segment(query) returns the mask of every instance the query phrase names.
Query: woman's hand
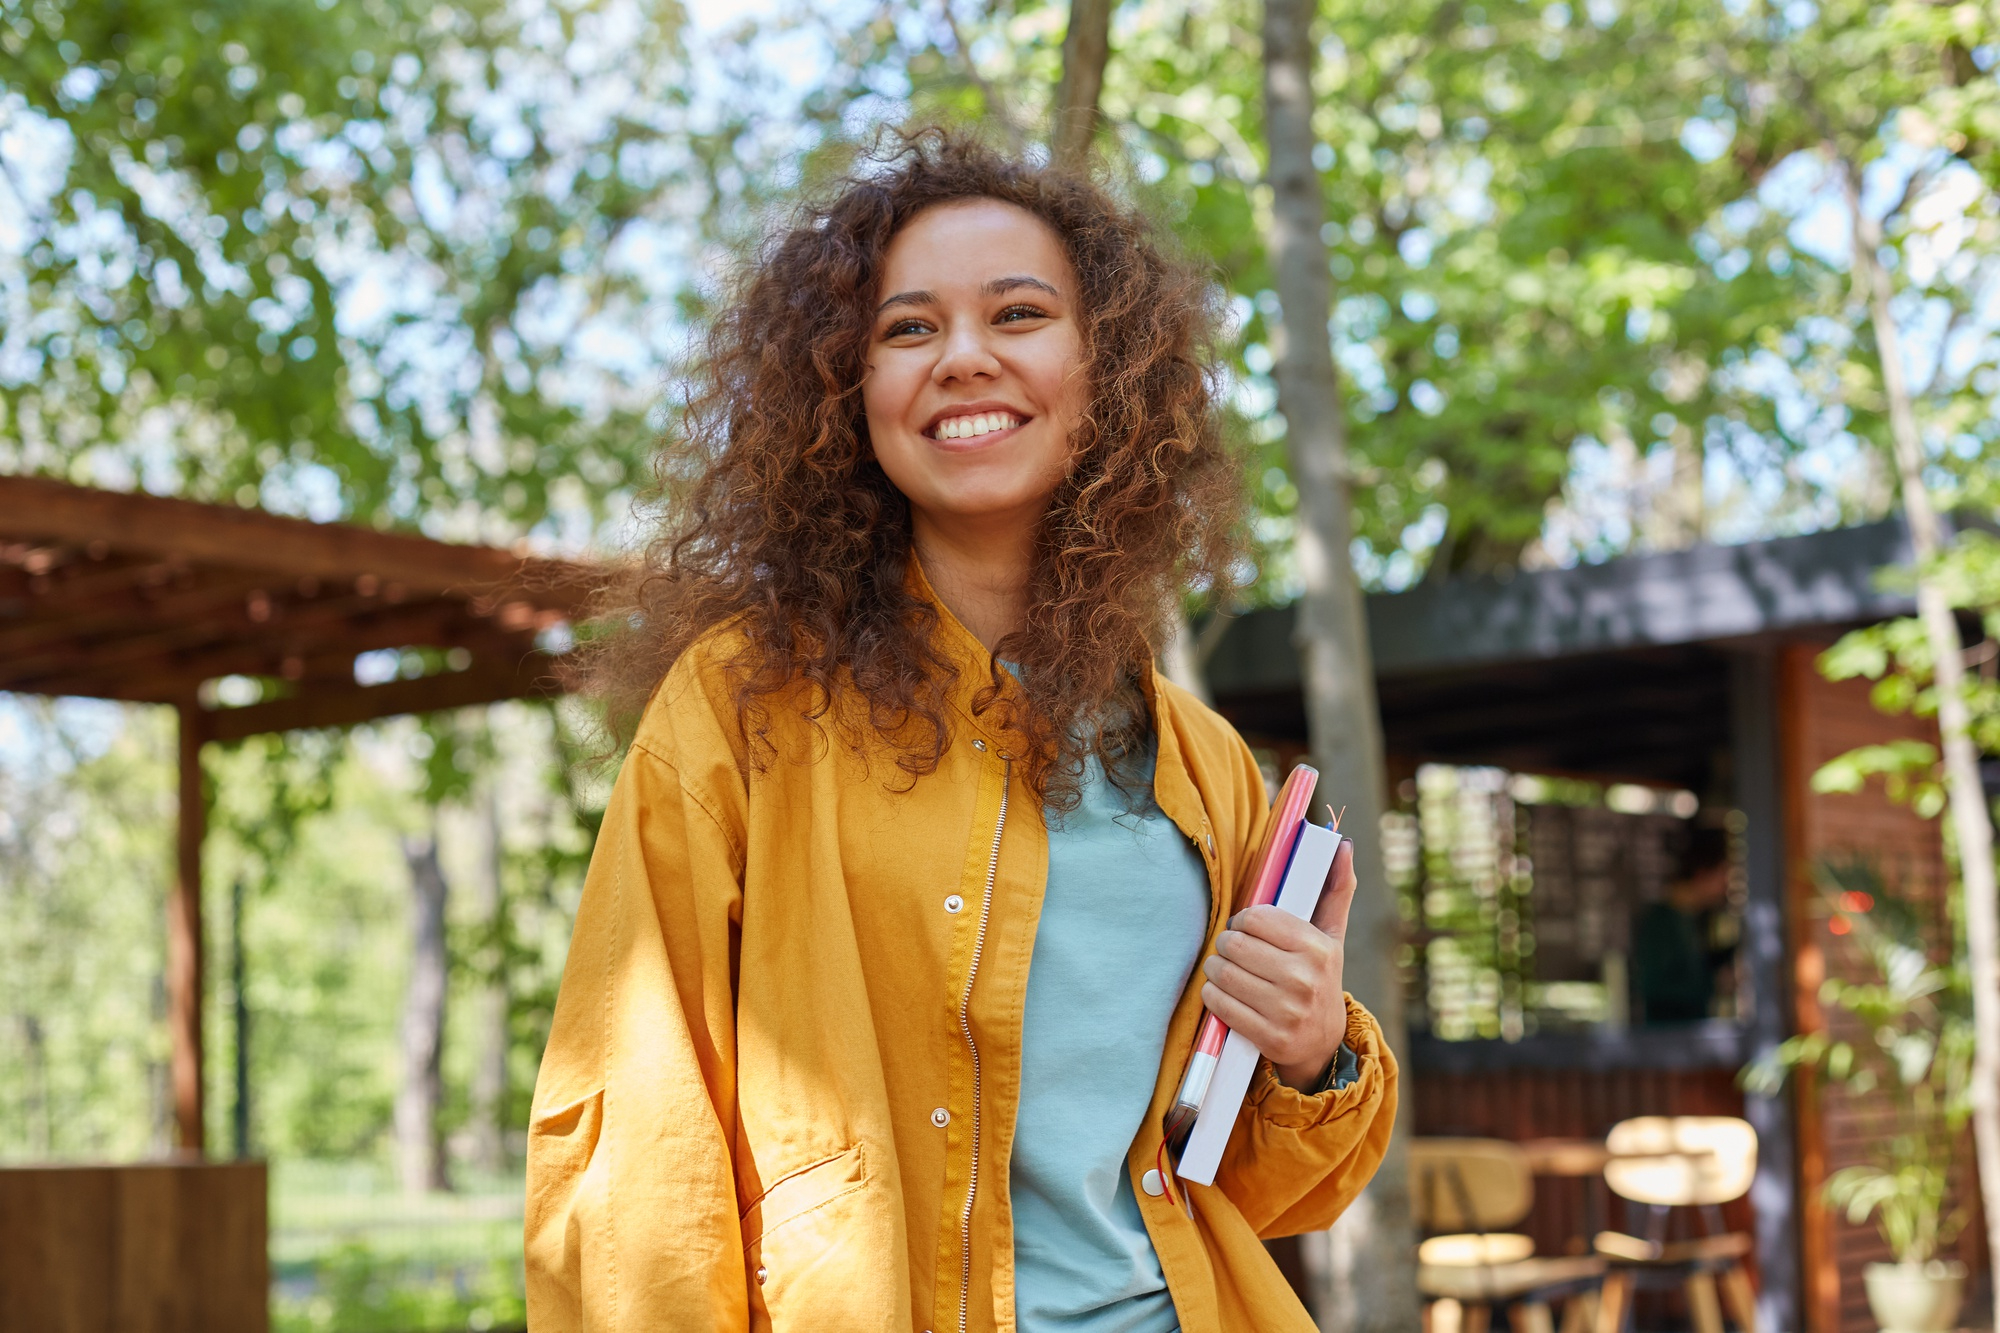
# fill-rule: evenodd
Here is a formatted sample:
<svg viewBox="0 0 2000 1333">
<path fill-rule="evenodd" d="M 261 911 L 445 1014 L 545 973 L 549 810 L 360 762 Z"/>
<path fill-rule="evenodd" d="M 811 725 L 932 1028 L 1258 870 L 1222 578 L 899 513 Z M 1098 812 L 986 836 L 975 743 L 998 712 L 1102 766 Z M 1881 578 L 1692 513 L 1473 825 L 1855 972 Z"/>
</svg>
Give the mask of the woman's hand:
<svg viewBox="0 0 2000 1333">
<path fill-rule="evenodd" d="M 1236 914 L 1218 938 L 1216 954 L 1204 961 L 1203 1003 L 1234 1030 L 1242 1032 L 1273 1064 L 1281 1080 L 1295 1089 L 1306 1090 L 1320 1082 L 1344 1038 L 1347 1020 L 1343 986 L 1344 940 L 1356 885 L 1351 842 L 1343 841 L 1310 923 L 1270 905 L 1254 906 Z"/>
</svg>

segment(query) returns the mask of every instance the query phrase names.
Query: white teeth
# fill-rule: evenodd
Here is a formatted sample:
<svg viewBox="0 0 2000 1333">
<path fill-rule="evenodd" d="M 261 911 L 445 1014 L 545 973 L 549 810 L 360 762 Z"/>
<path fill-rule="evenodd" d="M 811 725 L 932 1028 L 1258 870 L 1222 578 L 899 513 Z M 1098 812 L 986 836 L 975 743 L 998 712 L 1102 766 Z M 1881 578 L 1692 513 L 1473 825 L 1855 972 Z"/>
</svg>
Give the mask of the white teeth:
<svg viewBox="0 0 2000 1333">
<path fill-rule="evenodd" d="M 936 438 L 946 440 L 973 438 L 989 433 L 1014 427 L 1019 424 L 1019 419 L 1011 414 L 1001 413 L 986 413 L 944 420 L 935 430 Z"/>
</svg>

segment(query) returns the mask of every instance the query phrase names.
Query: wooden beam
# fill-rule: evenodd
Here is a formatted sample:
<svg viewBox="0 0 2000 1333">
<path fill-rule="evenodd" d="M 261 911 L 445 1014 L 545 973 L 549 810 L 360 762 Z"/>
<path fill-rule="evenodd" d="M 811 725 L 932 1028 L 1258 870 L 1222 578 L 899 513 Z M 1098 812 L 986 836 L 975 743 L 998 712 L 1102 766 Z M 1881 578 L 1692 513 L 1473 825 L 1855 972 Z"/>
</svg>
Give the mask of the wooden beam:
<svg viewBox="0 0 2000 1333">
<path fill-rule="evenodd" d="M 286 576 L 349 579 L 366 574 L 416 593 L 463 592 L 499 584 L 518 584 L 542 604 L 580 611 L 605 575 L 601 569 L 572 562 L 527 556 L 499 548 L 451 544 L 344 524 L 318 523 L 232 506 L 85 488 L 41 478 L 0 476 L 0 540 L 32 540 L 105 547 L 117 554 L 137 553 Z"/>
<path fill-rule="evenodd" d="M 207 682 L 227 674 L 286 679 L 292 684 L 291 695 L 331 691 L 337 693 L 366 688 L 353 682 L 354 648 L 310 646 L 298 656 L 299 674 L 288 676 L 278 655 L 257 656 L 244 649 L 244 655 L 231 658 L 212 652 L 193 660 L 162 658 L 116 674 L 80 672 L 42 681 L 20 692 L 70 695 L 136 702 L 171 702 L 200 689 Z M 450 641 L 450 646 L 466 648 L 473 656 L 468 668 L 476 673 L 536 652 L 532 637 L 497 635 L 463 636 Z M 398 639 L 379 645 L 357 640 L 358 649 L 441 646 L 423 641 Z M 0 680 L 0 688 L 14 688 Z"/>
<path fill-rule="evenodd" d="M 287 585 L 209 570 L 196 585 L 154 596 L 136 588 L 117 598 L 78 604 L 60 593 L 50 595 L 24 619 L 0 618 L 0 681 L 25 681 L 50 672 L 49 662 L 87 662 L 92 669 L 136 655 L 132 645 L 144 645 L 137 656 L 246 640 L 266 645 L 272 661 L 310 649 L 316 637 L 329 646 L 340 644 L 353 626 L 377 626 L 402 617 L 435 615 L 442 638 L 411 638 L 397 643 L 455 646 L 468 634 L 499 632 L 524 635 L 563 619 L 561 609 L 542 607 L 525 597 L 416 597 L 393 601 L 348 590 L 295 595 Z"/>
<path fill-rule="evenodd" d="M 269 602 L 274 608 L 295 604 L 309 605 L 332 599 L 332 595 L 291 601 L 292 580 L 260 578 L 253 572 L 203 569 L 196 578 L 160 579 L 148 576 L 160 565 L 119 565 L 126 578 L 74 580 L 35 594 L 25 612 L 0 620 L 0 655 L 32 649 L 44 643 L 134 629 L 152 623 L 243 614 L 255 592 L 273 590 Z"/>
<path fill-rule="evenodd" d="M 210 711 L 205 715 L 210 737 L 220 742 L 238 740 L 251 735 L 315 727 L 345 726 L 391 716 L 490 703 L 519 697 L 544 697 L 561 692 L 555 659 L 541 652 L 527 652 L 513 670 L 475 667 L 466 671 L 391 682 L 375 686 L 315 690 L 290 699 Z"/>
<path fill-rule="evenodd" d="M 176 1147 L 181 1155 L 199 1159 L 205 1150 L 202 1022 L 203 978 L 203 939 L 201 905 L 202 846 L 205 833 L 205 798 L 200 755 L 206 732 L 206 714 L 192 698 L 179 705 L 179 802 L 175 880 L 168 906 L 168 1012 Z"/>
<path fill-rule="evenodd" d="M 91 643 L 76 643 L 0 661 L 0 687 L 24 692 L 147 697 L 166 702 L 185 690 L 178 682 L 207 680 L 230 674 L 278 675 L 284 658 L 342 651 L 351 655 L 382 648 L 484 646 L 498 639 L 513 640 L 524 650 L 533 644 L 532 633 L 507 634 L 454 600 L 431 600 L 399 606 L 318 606 L 265 624 L 200 622 L 147 626 L 142 634 Z"/>
</svg>

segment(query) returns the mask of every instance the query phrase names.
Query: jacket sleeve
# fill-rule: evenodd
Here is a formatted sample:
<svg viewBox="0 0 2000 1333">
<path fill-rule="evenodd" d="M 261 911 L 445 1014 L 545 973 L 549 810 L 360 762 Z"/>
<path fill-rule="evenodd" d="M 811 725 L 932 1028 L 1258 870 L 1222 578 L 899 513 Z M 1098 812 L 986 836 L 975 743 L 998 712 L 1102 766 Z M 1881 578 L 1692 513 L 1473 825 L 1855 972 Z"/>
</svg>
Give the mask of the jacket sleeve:
<svg viewBox="0 0 2000 1333">
<path fill-rule="evenodd" d="M 1358 1076 L 1346 1087 L 1308 1096 L 1282 1084 L 1268 1061 L 1261 1061 L 1217 1174 L 1217 1184 L 1262 1238 L 1291 1235 L 1328 1228 L 1366 1186 L 1385 1156 L 1398 1105 L 1398 1069 L 1374 1018 L 1349 996 L 1346 1044 L 1357 1056 Z"/>
<path fill-rule="evenodd" d="M 613 1329 L 740 1330 L 747 1327 L 749 1310 L 732 1158 L 736 1059 L 732 983 L 740 920 L 743 855 L 740 811 L 695 791 L 669 759 L 674 747 L 647 748 L 644 730 L 617 779 L 590 865 L 535 1093 L 528 1135 L 525 1256 L 528 1323 L 539 1333 L 608 1333 Z"/>
</svg>

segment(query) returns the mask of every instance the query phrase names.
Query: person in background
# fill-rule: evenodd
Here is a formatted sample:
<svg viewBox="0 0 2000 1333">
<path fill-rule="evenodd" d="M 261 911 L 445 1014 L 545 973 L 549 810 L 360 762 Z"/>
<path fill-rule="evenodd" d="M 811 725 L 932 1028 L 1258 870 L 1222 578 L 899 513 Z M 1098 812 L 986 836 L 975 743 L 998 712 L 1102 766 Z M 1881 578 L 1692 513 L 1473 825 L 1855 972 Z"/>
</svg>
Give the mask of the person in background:
<svg viewBox="0 0 2000 1333">
<path fill-rule="evenodd" d="M 1634 968 L 1644 1024 L 1653 1025 L 1699 1021 L 1711 1017 L 1719 981 L 1727 976 L 1733 951 L 1711 947 L 1712 921 L 1727 901 L 1731 871 L 1729 834 L 1723 828 L 1701 827 L 1691 830 L 1677 863 L 1675 875 L 1662 900 L 1646 905 L 1634 924 Z"/>
</svg>

